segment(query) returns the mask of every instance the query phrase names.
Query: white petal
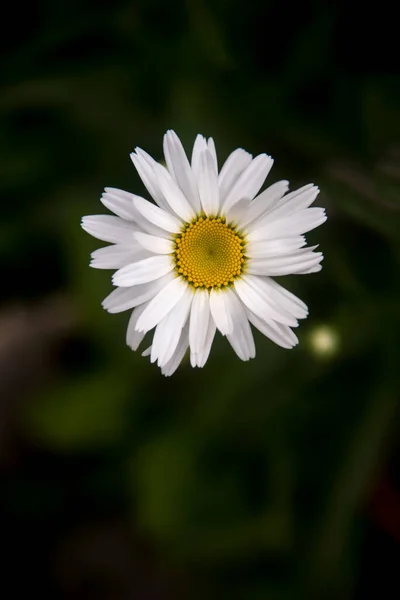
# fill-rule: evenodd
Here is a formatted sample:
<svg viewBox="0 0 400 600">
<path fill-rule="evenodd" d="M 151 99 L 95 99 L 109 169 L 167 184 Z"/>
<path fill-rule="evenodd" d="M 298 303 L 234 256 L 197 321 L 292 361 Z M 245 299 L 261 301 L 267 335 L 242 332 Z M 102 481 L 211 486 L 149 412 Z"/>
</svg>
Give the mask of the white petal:
<svg viewBox="0 0 400 600">
<path fill-rule="evenodd" d="M 161 236 L 165 235 L 165 230 L 161 229 L 146 219 L 143 219 L 142 214 L 137 209 L 134 200 L 137 199 L 137 203 L 142 204 L 148 201 L 141 197 L 124 191 L 111 188 L 105 188 L 105 192 L 101 200 L 105 206 L 112 210 L 121 217 L 128 220 L 135 221 L 135 229 L 137 229 L 138 223 L 140 223 L 140 227 L 149 233 L 153 235 Z"/>
<path fill-rule="evenodd" d="M 136 148 L 136 153 L 131 153 L 130 156 L 133 163 L 142 181 L 149 193 L 161 209 L 168 210 L 168 206 L 161 190 L 154 172 L 154 165 L 156 162 L 145 152 L 139 148 Z"/>
<path fill-rule="evenodd" d="M 284 324 L 291 326 L 297 326 L 298 322 L 290 313 L 272 299 L 270 295 L 268 286 L 264 285 L 263 278 L 251 275 L 245 275 L 235 281 L 235 289 L 239 297 L 247 308 L 263 319 L 272 319 Z"/>
<path fill-rule="evenodd" d="M 257 223 L 253 223 L 249 229 L 249 233 L 247 237 L 249 241 L 255 241 L 262 240 L 267 238 L 272 239 L 277 239 L 283 237 L 290 237 L 305 233 L 317 227 L 326 221 L 326 216 L 323 208 L 315 207 L 297 211 L 286 217 L 268 222 L 261 226 Z"/>
<path fill-rule="evenodd" d="M 154 169 L 160 188 L 169 206 L 179 218 L 186 222 L 190 222 L 196 215 L 194 210 L 189 202 L 175 181 L 166 168 L 161 165 L 156 163 Z"/>
<path fill-rule="evenodd" d="M 165 238 L 151 235 L 141 232 L 134 233 L 134 238 L 143 248 L 152 253 L 161 254 L 169 254 L 173 253 L 174 249 L 174 245 L 172 241 Z"/>
<path fill-rule="evenodd" d="M 234 203 L 244 197 L 251 199 L 254 198 L 262 186 L 273 164 L 273 159 L 265 154 L 261 154 L 256 157 L 243 172 L 235 183 L 225 199 L 223 206 L 224 211 L 228 210 Z"/>
<path fill-rule="evenodd" d="M 186 282 L 179 277 L 176 277 L 153 298 L 144 312 L 139 319 L 136 327 L 138 331 L 148 331 L 155 327 L 174 307 L 184 294 L 188 286 Z"/>
<path fill-rule="evenodd" d="M 264 218 L 272 221 L 290 215 L 296 211 L 303 210 L 309 207 L 315 200 L 319 193 L 319 188 L 311 184 L 302 188 L 283 197 L 268 213 Z"/>
<path fill-rule="evenodd" d="M 210 315 L 209 298 L 209 294 L 207 290 L 203 290 L 197 289 L 194 296 L 191 308 L 189 331 L 189 340 L 191 352 L 196 354 L 200 353 L 205 343 Z"/>
<path fill-rule="evenodd" d="M 195 140 L 193 148 L 191 160 L 191 165 L 192 169 L 197 181 L 199 176 L 200 168 L 200 157 L 203 151 L 207 149 L 207 142 L 205 138 L 200 134 L 198 134 Z"/>
<path fill-rule="evenodd" d="M 271 240 L 262 240 L 254 242 L 249 241 L 246 245 L 246 254 L 250 259 L 257 258 L 266 258 L 288 254 L 293 251 L 299 249 L 306 244 L 306 240 L 304 236 L 296 236 L 291 238 Z"/>
<path fill-rule="evenodd" d="M 204 212 L 209 216 L 216 216 L 219 211 L 219 195 L 218 180 L 213 159 L 211 154 L 208 149 L 201 153 L 200 160 L 200 165 L 198 177 L 198 184 L 201 203 Z"/>
<path fill-rule="evenodd" d="M 266 288 L 268 287 L 272 299 L 296 318 L 300 319 L 308 317 L 308 308 L 305 303 L 291 292 L 269 277 L 265 277 L 263 280 Z"/>
<path fill-rule="evenodd" d="M 181 363 L 188 348 L 189 343 L 188 338 L 188 325 L 186 325 L 182 331 L 181 337 L 179 341 L 178 345 L 174 354 L 167 364 L 163 367 L 162 367 L 161 371 L 164 376 L 170 376 L 174 373 Z"/>
<path fill-rule="evenodd" d="M 228 157 L 221 169 L 218 180 L 220 191 L 220 202 L 222 204 L 228 194 L 240 176 L 252 161 L 252 155 L 240 148 L 232 152 Z"/>
<path fill-rule="evenodd" d="M 133 201 L 134 195 L 128 192 L 114 188 L 109 188 L 108 186 L 102 194 L 101 201 L 107 208 L 123 219 L 135 221 L 137 215 L 136 214 L 133 205 Z"/>
<path fill-rule="evenodd" d="M 134 351 L 136 351 L 145 336 L 145 332 L 139 332 L 135 330 L 136 324 L 138 319 L 143 312 L 147 306 L 148 302 L 145 302 L 139 306 L 135 307 L 131 315 L 128 325 L 126 336 L 126 342 L 129 347 Z"/>
<path fill-rule="evenodd" d="M 287 190 L 289 186 L 289 182 L 284 180 L 276 183 L 270 186 L 260 194 L 251 202 L 247 213 L 242 220 L 242 226 L 244 227 L 257 219 L 261 218 L 263 214 L 270 210 L 284 194 Z"/>
<path fill-rule="evenodd" d="M 308 268 L 305 268 L 298 272 L 297 274 L 301 274 L 301 275 L 305 274 L 309 274 L 318 272 L 322 270 L 322 266 L 321 264 L 317 264 Z"/>
<path fill-rule="evenodd" d="M 243 198 L 234 204 L 225 214 L 226 222 L 241 229 L 243 222 L 243 217 L 247 214 L 251 201 L 247 198 Z"/>
<path fill-rule="evenodd" d="M 191 288 L 188 285 L 184 294 L 174 307 L 163 319 L 157 326 L 154 334 L 151 355 L 151 362 L 157 360 L 158 366 L 163 367 L 172 357 L 176 349 L 181 336 L 181 332 L 188 318 L 190 309 L 194 294 Z"/>
<path fill-rule="evenodd" d="M 135 286 L 128 288 L 122 288 L 118 287 L 111 292 L 102 302 L 103 307 L 109 312 L 113 314 L 125 311 L 141 303 L 136 299 L 140 297 L 143 291 L 148 292 L 148 284 L 144 284 L 140 286 Z"/>
<path fill-rule="evenodd" d="M 234 328 L 232 333 L 227 335 L 227 338 L 238 357 L 242 360 L 245 361 L 255 357 L 255 346 L 253 337 L 247 316 L 243 306 L 237 295 L 233 293 L 230 298 L 231 298 L 230 307 L 232 320 L 234 324 Z"/>
<path fill-rule="evenodd" d="M 116 216 L 106 215 L 90 215 L 82 218 L 81 226 L 86 232 L 100 240 L 112 243 L 128 243 L 133 241 L 133 233 L 136 229 L 131 222 L 126 221 Z"/>
<path fill-rule="evenodd" d="M 318 248 L 318 244 L 310 247 L 296 248 L 293 249 L 289 243 L 285 250 L 280 253 L 276 252 L 275 257 L 267 254 L 262 257 L 258 257 L 249 262 L 255 262 L 259 263 L 263 261 L 267 262 L 272 259 L 278 262 L 280 261 L 285 262 L 288 257 L 291 257 L 295 260 L 299 259 L 308 255 L 315 256 L 322 253 L 315 253 L 314 250 Z M 296 243 L 299 243 L 299 238 L 304 237 L 302 236 L 292 238 L 286 238 L 289 240 L 296 240 Z M 271 240 L 271 242 L 278 242 L 283 240 Z M 282 250 L 284 246 L 282 243 Z"/>
<path fill-rule="evenodd" d="M 216 326 L 213 318 L 210 318 L 208 324 L 205 341 L 203 347 L 199 351 L 199 353 L 191 353 L 190 359 L 192 367 L 196 366 L 200 368 L 204 367 L 208 359 L 216 331 Z"/>
<path fill-rule="evenodd" d="M 200 213 L 200 202 L 196 179 L 193 173 L 183 147 L 179 138 L 174 131 L 169 130 L 164 136 L 164 153 L 168 169 L 170 173 L 175 179 L 180 188 L 196 213 Z"/>
<path fill-rule="evenodd" d="M 312 268 L 323 260 L 323 256 L 321 252 L 312 252 L 313 247 L 298 250 L 295 252 L 287 255 L 271 257 L 263 259 L 258 259 L 248 260 L 247 269 L 249 273 L 256 275 L 273 276 L 277 276 L 300 273 L 306 269 Z"/>
<path fill-rule="evenodd" d="M 318 188 L 312 184 L 308 184 L 298 189 L 291 192 L 282 197 L 272 208 L 279 208 L 289 202 L 297 198 L 301 204 L 304 199 L 304 194 L 309 192 L 313 193 L 313 189 L 318 191 Z"/>
<path fill-rule="evenodd" d="M 217 174 L 218 174 L 218 164 L 216 151 L 215 144 L 213 138 L 209 137 L 207 142 L 207 146 L 210 153 L 213 159 L 214 167 Z"/>
<path fill-rule="evenodd" d="M 170 233 L 164 229 L 155 225 L 142 214 L 143 210 L 147 216 L 147 204 L 158 209 L 159 207 L 139 196 L 132 194 L 132 215 L 134 215 L 131 220 L 133 231 L 138 231 L 139 227 L 143 231 L 151 235 L 154 235 L 158 237 L 170 237 Z M 137 206 L 144 207 L 142 211 L 138 210 Z M 167 212 L 168 216 L 171 212 Z"/>
<path fill-rule="evenodd" d="M 174 279 L 173 274 L 168 274 L 163 277 L 148 283 L 137 285 L 127 288 L 124 287 L 115 289 L 103 300 L 102 305 L 104 309 L 111 313 L 118 313 L 132 308 L 150 300 L 158 294 L 168 283 Z"/>
<path fill-rule="evenodd" d="M 117 244 L 101 248 L 94 251 L 91 255 L 91 259 L 90 267 L 102 269 L 118 269 L 129 264 L 143 259 L 151 255 L 145 250 L 134 242 L 131 244 Z"/>
<path fill-rule="evenodd" d="M 224 336 L 233 332 L 234 324 L 232 319 L 231 298 L 233 293 L 228 287 L 227 289 L 221 290 L 212 289 L 210 293 L 210 309 L 211 315 L 215 322 L 216 326 Z"/>
<path fill-rule="evenodd" d="M 140 197 L 136 197 L 133 202 L 135 207 L 140 214 L 149 222 L 168 233 L 177 233 L 181 230 L 182 222 L 175 216 Z"/>
<path fill-rule="evenodd" d="M 246 313 L 250 322 L 264 335 L 280 346 L 284 348 L 290 349 L 298 343 L 298 339 L 291 329 L 285 325 L 276 322 L 272 320 L 265 320 L 260 318 L 248 309 L 246 309 Z"/>
<path fill-rule="evenodd" d="M 127 287 L 144 283 L 157 279 L 168 273 L 174 269 L 174 263 L 170 256 L 162 255 L 156 255 L 126 266 L 118 270 L 113 276 L 112 280 L 114 285 L 125 287 Z"/>
</svg>

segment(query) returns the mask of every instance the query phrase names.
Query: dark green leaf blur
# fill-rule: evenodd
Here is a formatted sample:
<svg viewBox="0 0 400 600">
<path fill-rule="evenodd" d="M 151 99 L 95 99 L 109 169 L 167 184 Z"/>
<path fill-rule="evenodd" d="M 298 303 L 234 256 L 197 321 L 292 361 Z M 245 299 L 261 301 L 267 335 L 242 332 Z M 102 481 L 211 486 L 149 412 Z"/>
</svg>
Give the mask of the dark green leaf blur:
<svg viewBox="0 0 400 600">
<path fill-rule="evenodd" d="M 118 0 L 112 2 L 39 0 L 28 4 L 10 3 L 2 20 L 1 116 L 0 323 L 0 525 L 3 553 L 0 596 L 12 600 L 29 596 L 65 600 L 337 600 L 399 597 L 400 499 L 399 389 L 400 385 L 400 87 L 397 21 L 386 6 L 344 2 L 209 0 Z M 329 221 L 306 237 L 325 254 L 322 273 L 279 280 L 308 304 L 311 314 L 298 328 L 300 344 L 291 352 L 256 334 L 257 358 L 243 364 L 219 335 L 205 369 L 192 369 L 186 360 L 172 378 L 163 378 L 157 367 L 124 345 L 129 314 L 108 315 L 100 303 L 111 290 L 110 272 L 89 269 L 90 252 L 103 245 L 80 229 L 80 216 L 107 212 L 98 200 L 106 185 L 146 195 L 128 155 L 137 145 L 162 161 L 162 136 L 169 127 L 177 132 L 189 153 L 197 132 L 215 138 L 220 165 L 235 147 L 271 154 L 276 161 L 268 182 L 289 179 L 293 190 L 312 181 L 322 189 L 317 204 L 326 208 Z"/>
</svg>

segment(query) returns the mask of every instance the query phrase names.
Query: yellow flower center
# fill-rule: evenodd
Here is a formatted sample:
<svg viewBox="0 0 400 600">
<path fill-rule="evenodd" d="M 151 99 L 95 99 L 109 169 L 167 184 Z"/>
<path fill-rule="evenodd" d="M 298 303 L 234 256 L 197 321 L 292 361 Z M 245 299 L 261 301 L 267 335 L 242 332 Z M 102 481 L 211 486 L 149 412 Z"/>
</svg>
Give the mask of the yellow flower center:
<svg viewBox="0 0 400 600">
<path fill-rule="evenodd" d="M 187 281 L 195 287 L 201 287 L 210 288 L 226 286 L 234 282 L 235 278 L 241 274 L 245 263 L 244 249 L 245 243 L 240 234 L 232 227 L 226 224 L 225 220 L 221 218 L 205 217 L 199 217 L 197 220 L 187 225 L 185 229 L 176 239 L 175 259 L 177 272 L 183 276 Z"/>
</svg>

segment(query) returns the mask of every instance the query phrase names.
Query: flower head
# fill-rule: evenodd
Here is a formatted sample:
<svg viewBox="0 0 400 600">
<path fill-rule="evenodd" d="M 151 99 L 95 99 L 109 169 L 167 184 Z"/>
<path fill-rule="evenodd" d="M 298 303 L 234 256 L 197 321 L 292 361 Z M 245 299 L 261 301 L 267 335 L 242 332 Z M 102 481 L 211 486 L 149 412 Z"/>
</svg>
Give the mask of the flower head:
<svg viewBox="0 0 400 600">
<path fill-rule="evenodd" d="M 143 354 L 156 361 L 165 375 L 170 375 L 177 369 L 189 347 L 191 366 L 203 367 L 208 358 L 216 330 L 228 339 L 239 358 L 245 361 L 255 356 L 255 347 L 250 323 L 277 344 L 290 349 L 299 342 L 292 330 L 308 314 L 307 305 L 271 278 L 279 275 L 312 273 L 321 270 L 322 253 L 306 245 L 304 234 L 327 220 L 323 208 L 309 208 L 320 191 L 312 183 L 288 194 L 288 181 L 280 181 L 259 192 L 273 164 L 272 157 L 262 154 L 255 158 L 240 148 L 231 153 L 219 172 L 214 142 L 198 134 L 195 141 L 190 164 L 178 136 L 171 130 L 164 135 L 165 168 L 140 148 L 130 155 L 138 173 L 154 202 L 118 189 L 106 188 L 100 201 L 117 216 L 99 215 L 83 217 L 82 227 L 93 236 L 112 244 L 93 252 L 91 267 L 117 270 L 111 279 L 116 288 L 103 302 L 103 307 L 112 314 L 133 308 L 127 331 L 127 344 L 135 351 L 148 331 L 155 329 L 151 345 Z"/>
</svg>

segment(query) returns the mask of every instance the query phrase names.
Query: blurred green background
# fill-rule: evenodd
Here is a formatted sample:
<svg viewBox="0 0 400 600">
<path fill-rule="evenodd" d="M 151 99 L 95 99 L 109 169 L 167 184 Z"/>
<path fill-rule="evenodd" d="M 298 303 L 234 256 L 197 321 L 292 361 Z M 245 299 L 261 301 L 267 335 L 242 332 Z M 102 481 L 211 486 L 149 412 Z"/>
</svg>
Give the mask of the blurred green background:
<svg viewBox="0 0 400 600">
<path fill-rule="evenodd" d="M 39 0 L 33 4 L 9 6 L 3 19 L 0 112 L 1 177 L 0 262 L 2 278 L 0 312 L 0 526 L 6 560 L 2 562 L 1 596 L 20 599 L 33 592 L 42 598 L 99 600 L 227 598 L 231 600 L 358 599 L 369 593 L 380 598 L 397 597 L 400 535 L 399 419 L 400 99 L 396 21 L 383 4 L 371 8 L 353 3 L 216 0 L 117 0 L 105 4 L 87 0 Z M 328 222 L 307 237 L 326 254 L 321 274 L 280 280 L 310 306 L 310 318 L 299 327 L 300 346 L 289 352 L 256 335 L 257 358 L 247 364 L 239 361 L 224 339 L 219 338 L 203 371 L 184 364 L 172 378 L 163 378 L 156 367 L 124 345 L 128 314 L 110 315 L 101 310 L 101 300 L 111 291 L 110 272 L 89 269 L 89 253 L 103 244 L 84 233 L 78 224 L 82 215 L 106 212 L 98 200 L 105 185 L 145 194 L 128 154 L 137 144 L 161 161 L 162 136 L 167 128 L 175 129 L 189 152 L 198 131 L 215 138 L 220 163 L 239 145 L 254 154 L 266 151 L 276 159 L 268 182 L 289 178 L 292 189 L 313 181 L 322 188 L 318 204 L 327 208 Z"/>
</svg>

